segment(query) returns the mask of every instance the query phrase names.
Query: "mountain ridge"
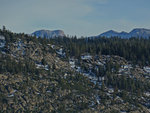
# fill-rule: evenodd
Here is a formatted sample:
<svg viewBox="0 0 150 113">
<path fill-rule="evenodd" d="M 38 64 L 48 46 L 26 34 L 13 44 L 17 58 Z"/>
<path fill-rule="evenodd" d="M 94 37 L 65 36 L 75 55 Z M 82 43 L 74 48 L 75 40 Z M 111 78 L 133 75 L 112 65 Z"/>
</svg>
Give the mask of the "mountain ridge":
<svg viewBox="0 0 150 113">
<path fill-rule="evenodd" d="M 62 30 L 49 30 L 41 29 L 43 30 L 38 30 L 32 33 L 31 35 L 34 36 L 44 38 L 44 37 L 47 38 L 62 37 L 66 36 L 65 35 L 64 31 Z"/>
<path fill-rule="evenodd" d="M 126 31 L 119 32 L 112 30 L 107 31 L 95 37 L 107 37 L 108 38 L 113 37 L 128 38 L 134 37 L 138 37 L 141 38 L 139 37 L 148 38 L 150 37 L 150 29 L 140 28 L 136 28 L 134 29 L 129 32 L 124 32 Z"/>
</svg>

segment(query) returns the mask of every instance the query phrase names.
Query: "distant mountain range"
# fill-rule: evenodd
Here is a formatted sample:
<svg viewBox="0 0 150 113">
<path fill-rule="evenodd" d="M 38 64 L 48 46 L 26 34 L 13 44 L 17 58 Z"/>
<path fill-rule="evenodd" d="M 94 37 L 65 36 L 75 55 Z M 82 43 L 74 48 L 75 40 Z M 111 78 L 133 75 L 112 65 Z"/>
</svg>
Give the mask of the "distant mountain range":
<svg viewBox="0 0 150 113">
<path fill-rule="evenodd" d="M 65 35 L 64 31 L 60 30 L 52 30 L 54 31 L 48 30 L 39 30 L 34 32 L 30 35 L 43 38 L 45 38 L 43 37 L 48 38 L 60 37 L 64 37 Z"/>
<path fill-rule="evenodd" d="M 149 38 L 150 36 L 150 29 L 139 28 L 135 28 L 137 29 L 134 29 L 130 32 L 129 33 L 122 31 L 123 32 L 118 32 L 111 30 L 103 33 L 95 37 L 106 37 L 110 38 L 111 37 L 115 37 L 126 38 L 137 37 L 141 38 L 141 37 L 145 38 Z"/>
<path fill-rule="evenodd" d="M 141 37 L 145 38 L 149 38 L 150 36 L 150 29 L 140 28 L 135 28 L 137 29 L 134 29 L 130 32 L 129 33 L 122 31 L 123 32 L 119 32 L 112 30 L 110 30 L 101 34 L 97 36 L 92 37 L 90 38 L 101 37 L 108 37 L 106 38 L 115 37 L 126 38 L 137 37 L 141 38 Z M 65 35 L 64 31 L 60 30 L 52 30 L 54 31 L 48 30 L 39 30 L 34 32 L 30 35 L 34 36 L 39 37 L 45 38 L 43 37 L 49 38 L 60 37 L 64 37 Z"/>
</svg>

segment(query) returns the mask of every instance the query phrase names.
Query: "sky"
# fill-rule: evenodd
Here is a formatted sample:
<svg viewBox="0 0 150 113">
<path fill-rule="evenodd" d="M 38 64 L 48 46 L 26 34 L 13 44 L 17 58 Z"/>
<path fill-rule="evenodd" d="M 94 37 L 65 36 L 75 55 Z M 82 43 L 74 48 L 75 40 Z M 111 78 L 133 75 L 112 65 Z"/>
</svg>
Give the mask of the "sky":
<svg viewBox="0 0 150 113">
<path fill-rule="evenodd" d="M 150 29 L 150 0 L 0 0 L 0 29 L 4 25 L 8 29 L 14 32 L 21 33 L 23 32 L 29 34 L 37 30 L 44 29 L 51 30 L 55 30 L 59 29 L 64 31 L 66 35 L 67 34 L 73 36 L 75 35 L 79 37 L 84 36 L 95 36 L 109 30 L 114 30 L 119 32 L 124 31 L 128 32 L 135 28 L 145 28 Z"/>
</svg>

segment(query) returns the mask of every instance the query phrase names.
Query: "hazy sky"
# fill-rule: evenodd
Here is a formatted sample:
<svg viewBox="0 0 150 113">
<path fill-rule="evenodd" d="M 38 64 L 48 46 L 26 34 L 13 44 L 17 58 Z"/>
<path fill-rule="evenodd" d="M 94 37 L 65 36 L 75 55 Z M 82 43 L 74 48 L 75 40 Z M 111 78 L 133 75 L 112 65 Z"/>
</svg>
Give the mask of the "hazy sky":
<svg viewBox="0 0 150 113">
<path fill-rule="evenodd" d="M 0 25 L 1 29 L 3 24 L 10 30 L 16 32 L 20 32 L 31 33 L 36 30 L 43 29 L 47 29 L 52 30 L 59 29 L 64 30 L 65 34 L 81 36 L 90 36 L 97 35 L 105 31 L 112 29 L 118 31 L 123 31 L 123 30 L 128 32 L 134 28 L 146 28 L 150 29 L 150 0 L 0 0 Z"/>
</svg>

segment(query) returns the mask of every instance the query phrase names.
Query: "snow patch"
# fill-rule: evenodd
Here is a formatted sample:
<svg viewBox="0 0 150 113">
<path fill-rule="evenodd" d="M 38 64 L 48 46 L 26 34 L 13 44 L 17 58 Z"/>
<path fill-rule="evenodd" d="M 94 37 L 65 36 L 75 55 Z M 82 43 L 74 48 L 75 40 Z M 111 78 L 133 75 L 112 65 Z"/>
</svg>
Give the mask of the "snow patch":
<svg viewBox="0 0 150 113">
<path fill-rule="evenodd" d="M 145 72 L 150 73 L 150 67 L 146 66 L 147 67 L 143 67 L 144 71 L 147 71 Z"/>
<path fill-rule="evenodd" d="M 81 59 L 84 60 L 92 59 L 92 56 L 90 55 L 83 55 L 82 54 Z"/>
<path fill-rule="evenodd" d="M 3 48 L 4 47 L 6 42 L 5 41 L 5 37 L 1 35 L 0 36 L 0 48 Z"/>
</svg>

